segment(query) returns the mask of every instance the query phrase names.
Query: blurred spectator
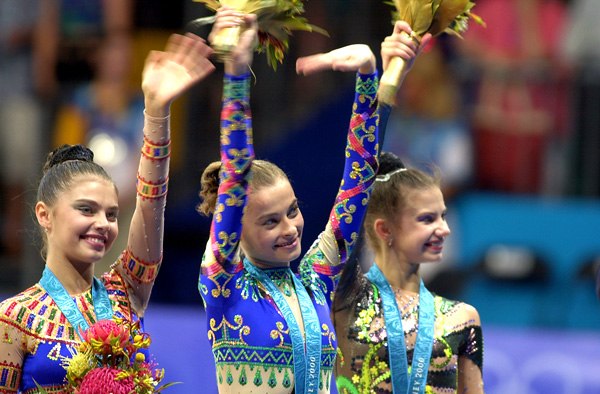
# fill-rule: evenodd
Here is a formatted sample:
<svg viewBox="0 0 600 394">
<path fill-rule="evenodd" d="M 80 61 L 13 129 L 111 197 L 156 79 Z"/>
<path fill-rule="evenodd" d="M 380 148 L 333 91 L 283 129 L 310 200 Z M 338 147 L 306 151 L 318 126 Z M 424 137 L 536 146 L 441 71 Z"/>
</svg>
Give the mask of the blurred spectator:
<svg viewBox="0 0 600 394">
<path fill-rule="evenodd" d="M 443 50 L 442 42 L 438 41 L 424 52 L 416 61 L 415 65 L 406 79 L 401 95 L 401 102 L 398 109 L 391 113 L 384 143 L 383 150 L 395 152 L 406 164 L 430 173 L 433 165 L 441 170 L 444 179 L 443 190 L 447 199 L 451 199 L 454 195 L 470 185 L 473 171 L 472 146 L 468 123 L 465 119 L 458 81 Z"/>
<path fill-rule="evenodd" d="M 43 0 L 41 9 L 39 26 L 36 39 L 36 79 L 37 88 L 41 94 L 50 97 L 62 93 L 61 91 L 82 82 L 87 82 L 92 79 L 94 70 L 93 57 L 103 38 L 118 35 L 129 36 L 133 25 L 133 0 Z"/>
<path fill-rule="evenodd" d="M 40 155 L 40 110 L 33 91 L 32 58 L 32 38 L 38 15 L 38 0 L 0 0 L 0 92 L 0 133 L 2 140 L 0 151 L 1 184 L 0 205 L 2 253 L 10 257 L 13 264 L 23 248 L 25 207 L 27 202 L 26 191 L 28 187 L 27 181 L 36 174 L 41 161 L 36 160 Z"/>
<path fill-rule="evenodd" d="M 573 144 L 571 154 L 570 191 L 575 194 L 579 195 L 600 197 L 600 119 L 599 115 L 600 99 L 600 0 L 573 0 L 571 7 L 571 22 L 566 34 L 564 53 L 566 58 L 574 67 L 573 134 Z"/>
<path fill-rule="evenodd" d="M 136 173 L 140 146 L 139 133 L 143 126 L 143 118 L 144 103 L 141 90 L 130 88 L 130 74 L 132 69 L 130 40 L 122 35 L 116 35 L 105 39 L 99 46 L 94 57 L 94 78 L 90 83 L 79 86 L 67 100 L 59 108 L 55 130 L 53 136 L 53 148 L 65 144 L 84 144 L 94 151 L 94 161 L 103 166 L 115 182 L 119 191 L 119 221 L 121 230 L 112 250 L 96 267 L 97 272 L 106 272 L 127 244 L 127 231 L 135 205 L 135 184 L 130 183 Z"/>
<path fill-rule="evenodd" d="M 475 151 L 476 184 L 478 188 L 509 192 L 540 193 L 544 187 L 544 165 L 550 142 L 564 134 L 566 115 L 566 95 L 560 53 L 560 45 L 567 16 L 565 2 L 558 0 L 479 0 L 474 10 L 487 24 L 486 28 L 472 23 L 460 47 L 473 68 L 468 70 L 477 77 L 475 97 L 472 110 L 472 123 Z M 561 174 L 551 174 L 555 177 Z"/>
<path fill-rule="evenodd" d="M 95 160 L 107 169 L 119 187 L 121 200 L 130 203 L 130 185 L 121 185 L 119 180 L 132 175 L 128 162 L 130 155 L 130 143 L 128 133 L 138 133 L 142 126 L 128 111 L 135 101 L 128 90 L 131 83 L 131 59 L 132 33 L 134 22 L 134 0 L 42 0 L 40 10 L 40 17 L 35 36 L 35 83 L 38 94 L 46 100 L 47 129 L 43 132 L 49 135 L 49 143 L 54 146 L 65 143 L 90 145 L 95 154 Z M 120 220 L 128 225 L 128 215 L 133 207 L 122 206 Z M 126 242 L 127 231 L 122 231 L 117 242 Z M 107 265 L 97 264 L 97 272 L 106 272 Z M 142 104 L 134 116 L 143 119 Z M 104 257 L 107 262 L 116 260 L 114 255 Z M 122 250 L 117 244 L 113 251 Z"/>
</svg>

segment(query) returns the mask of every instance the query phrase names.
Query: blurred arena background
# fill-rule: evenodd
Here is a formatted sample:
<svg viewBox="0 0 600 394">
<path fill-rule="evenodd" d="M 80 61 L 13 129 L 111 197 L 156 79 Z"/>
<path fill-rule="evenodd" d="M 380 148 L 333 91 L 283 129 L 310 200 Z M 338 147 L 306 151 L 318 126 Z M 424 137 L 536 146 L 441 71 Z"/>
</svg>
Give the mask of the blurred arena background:
<svg viewBox="0 0 600 394">
<path fill-rule="evenodd" d="M 487 28 L 472 26 L 463 39 L 440 37 L 419 59 L 404 84 L 402 100 L 389 121 L 384 149 L 396 152 L 411 165 L 427 168 L 436 164 L 442 171 L 451 232 L 443 264 L 424 267 L 428 286 L 437 293 L 475 305 L 481 316 L 484 333 L 484 379 L 487 393 L 528 393 L 575 394 L 600 393 L 600 304 L 596 292 L 600 253 L 600 36 L 600 3 L 596 0 L 477 0 L 475 11 L 487 21 Z M 116 60 L 127 60 L 121 70 L 125 107 L 138 111 L 140 74 L 147 51 L 162 48 L 170 32 L 189 31 L 189 21 L 208 14 L 203 5 L 189 1 L 130 0 L 127 18 L 113 16 L 100 7 L 111 2 L 79 2 L 88 25 L 103 25 L 98 31 L 58 29 L 64 41 L 91 53 L 78 63 L 58 47 L 55 62 L 41 65 L 46 71 L 67 70 L 39 84 L 39 44 L 31 33 L 48 21 L 38 7 L 43 0 L 0 0 L 0 132 L 10 153 L 2 153 L 0 193 L 0 300 L 36 283 L 43 268 L 32 208 L 45 151 L 60 143 L 85 142 L 95 149 L 97 160 L 107 164 L 126 199 L 135 178 L 127 159 L 137 162 L 139 142 L 135 111 L 128 128 L 111 127 L 117 120 L 91 125 L 100 109 L 80 99 L 88 86 L 99 81 L 101 67 L 115 67 Z M 295 33 L 283 64 L 274 72 L 258 54 L 254 70 L 256 77 L 251 96 L 257 157 L 277 162 L 289 175 L 299 198 L 306 223 L 303 246 L 307 248 L 323 226 L 337 189 L 354 76 L 335 73 L 306 77 L 295 76 L 295 58 L 357 42 L 370 44 L 377 54 L 379 43 L 390 30 L 390 7 L 381 0 L 307 0 L 306 15 L 311 22 L 328 30 L 330 38 L 308 33 Z M 195 212 L 200 174 L 208 163 L 218 159 L 218 135 L 222 66 L 209 80 L 178 100 L 173 109 L 173 157 L 166 216 L 164 259 L 144 324 L 154 339 L 152 352 L 166 371 L 166 381 L 182 381 L 167 393 L 216 393 L 213 363 L 197 281 L 201 259 L 211 222 Z M 97 54 L 109 25 L 127 39 L 105 66 Z M 128 205 L 124 205 L 120 234 L 126 236 Z M 30 26 L 30 33 L 10 32 L 18 18 L 20 28 Z M 105 270 L 115 258 L 110 255 L 97 269 Z M 60 26 L 73 26 L 66 11 Z M 67 9 L 72 1 L 54 1 Z M 192 30 L 205 38 L 208 30 Z"/>
</svg>

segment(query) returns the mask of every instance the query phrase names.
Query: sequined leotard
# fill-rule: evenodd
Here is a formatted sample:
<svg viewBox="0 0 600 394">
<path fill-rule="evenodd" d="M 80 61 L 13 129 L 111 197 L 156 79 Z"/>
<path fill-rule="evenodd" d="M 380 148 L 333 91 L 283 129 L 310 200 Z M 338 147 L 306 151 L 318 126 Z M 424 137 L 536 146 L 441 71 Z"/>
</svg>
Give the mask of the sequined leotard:
<svg viewBox="0 0 600 394">
<path fill-rule="evenodd" d="M 292 344 L 288 325 L 263 284 L 255 280 L 244 267 L 239 250 L 239 235 L 241 231 L 241 220 L 245 204 L 249 171 L 253 158 L 251 120 L 249 106 L 249 77 L 226 76 L 221 121 L 221 177 L 218 199 L 211 229 L 211 237 L 204 255 L 199 287 L 206 308 L 209 336 L 216 364 L 218 386 L 221 393 L 230 392 L 290 393 L 294 388 L 294 370 Z M 332 294 L 343 266 L 353 247 L 365 210 L 376 170 L 378 113 L 375 97 L 378 84 L 377 74 L 364 75 L 357 74 L 355 99 L 348 133 L 344 177 L 326 227 L 301 261 L 297 275 L 308 292 L 320 322 L 322 345 L 319 392 L 328 393 L 336 354 L 337 343 L 330 317 Z M 281 288 L 291 284 L 290 270 L 277 268 L 262 270 Z"/>
<path fill-rule="evenodd" d="M 338 391 L 342 394 L 392 393 L 389 358 L 387 340 L 387 334 L 380 291 L 376 285 L 361 277 L 362 289 L 356 301 L 344 309 L 334 314 L 334 322 L 338 337 L 339 346 L 343 357 L 338 357 L 336 368 Z M 459 377 L 472 388 L 468 392 L 483 393 L 482 374 L 483 342 L 481 329 L 475 309 L 466 304 L 434 295 L 434 309 L 435 313 L 434 340 L 425 389 L 425 393 L 457 393 Z M 417 330 L 419 294 L 405 291 L 396 291 L 395 295 L 402 321 L 406 345 L 409 369 L 413 356 Z"/>
</svg>

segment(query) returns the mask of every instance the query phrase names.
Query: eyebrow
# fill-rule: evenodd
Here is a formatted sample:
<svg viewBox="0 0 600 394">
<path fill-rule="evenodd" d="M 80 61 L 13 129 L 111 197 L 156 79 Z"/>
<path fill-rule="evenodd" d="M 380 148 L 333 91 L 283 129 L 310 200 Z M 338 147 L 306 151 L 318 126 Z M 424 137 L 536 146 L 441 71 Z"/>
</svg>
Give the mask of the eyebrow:
<svg viewBox="0 0 600 394">
<path fill-rule="evenodd" d="M 257 220 L 260 221 L 276 216 L 279 216 L 279 212 L 268 212 L 258 217 Z M 296 197 L 289 206 L 288 205 L 287 211 L 289 211 L 289 209 L 296 205 L 297 207 L 298 203 L 298 199 Z"/>
<path fill-rule="evenodd" d="M 86 203 L 98 207 L 96 206 L 100 206 L 100 204 L 94 200 L 83 198 L 79 199 L 77 199 L 73 202 L 76 204 Z M 108 210 L 115 209 L 115 210 L 119 210 L 119 206 L 117 205 L 113 205 L 109 207 Z"/>
</svg>

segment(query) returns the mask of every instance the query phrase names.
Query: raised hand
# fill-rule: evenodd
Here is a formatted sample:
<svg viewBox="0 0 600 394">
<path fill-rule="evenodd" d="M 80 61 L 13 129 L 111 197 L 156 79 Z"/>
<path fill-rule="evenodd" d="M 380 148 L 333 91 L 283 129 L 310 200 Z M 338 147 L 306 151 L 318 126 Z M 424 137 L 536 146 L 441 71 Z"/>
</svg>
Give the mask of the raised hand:
<svg viewBox="0 0 600 394">
<path fill-rule="evenodd" d="M 392 34 L 384 39 L 381 45 L 381 53 L 384 73 L 393 57 L 400 57 L 406 61 L 405 73 L 409 71 L 413 64 L 414 60 L 431 39 L 431 34 L 427 33 L 420 39 L 416 38 L 411 28 L 407 22 L 403 21 L 396 21 Z"/>
<path fill-rule="evenodd" d="M 376 70 L 376 60 L 374 54 L 368 46 L 363 44 L 355 44 L 339 48 L 326 53 L 321 53 L 304 57 L 298 58 L 296 64 L 296 70 L 298 74 L 304 75 L 308 75 L 325 70 L 346 71 L 358 71 L 364 74 L 370 74 Z"/>
<path fill-rule="evenodd" d="M 189 33 L 185 35 L 174 34 L 170 36 L 164 51 L 151 51 L 146 59 L 142 76 L 142 89 L 144 93 L 147 113 L 152 116 L 159 117 L 167 115 L 172 101 L 196 83 L 203 79 L 216 69 L 209 59 L 213 51 L 201 38 Z"/>
<path fill-rule="evenodd" d="M 225 70 L 228 74 L 239 75 L 246 73 L 251 65 L 253 60 L 254 51 L 258 42 L 258 25 L 256 15 L 243 13 L 228 7 L 222 7 L 217 10 L 215 23 L 209 37 L 209 42 L 213 42 L 215 36 L 220 33 L 223 29 L 232 28 L 240 28 L 240 36 L 235 47 L 227 57 L 225 61 Z"/>
</svg>

